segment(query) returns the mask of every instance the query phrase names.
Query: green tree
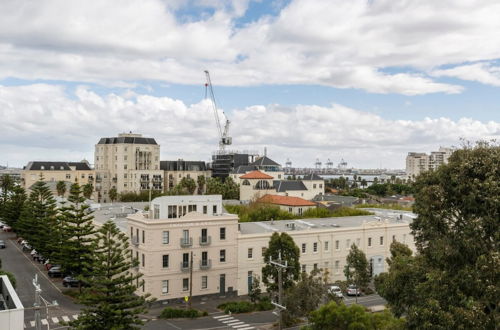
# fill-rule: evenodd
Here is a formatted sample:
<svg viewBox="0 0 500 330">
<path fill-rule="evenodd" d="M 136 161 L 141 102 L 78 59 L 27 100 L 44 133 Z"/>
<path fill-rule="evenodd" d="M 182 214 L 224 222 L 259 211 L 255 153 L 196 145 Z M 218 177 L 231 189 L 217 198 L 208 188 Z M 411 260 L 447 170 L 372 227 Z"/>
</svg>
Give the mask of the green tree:
<svg viewBox="0 0 500 330">
<path fill-rule="evenodd" d="M 83 195 L 86 199 L 90 199 L 92 195 L 93 191 L 93 185 L 90 183 L 89 183 L 82 186 L 82 191 Z"/>
<path fill-rule="evenodd" d="M 367 182 L 366 179 L 363 178 L 361 181 L 361 187 L 365 188 L 367 186 Z"/>
<path fill-rule="evenodd" d="M 138 289 L 144 283 L 138 283 L 143 274 L 137 273 L 131 273 L 130 269 L 138 265 L 138 261 L 132 258 L 132 252 L 129 248 L 128 238 L 117 227 L 112 221 L 108 221 L 97 231 L 92 243 L 91 252 L 88 256 L 87 271 L 91 271 L 92 276 L 85 279 L 89 286 L 83 289 L 78 299 L 79 303 L 86 305 L 77 320 L 70 322 L 70 326 L 79 329 L 138 329 L 143 323 L 138 315 L 146 312 L 145 306 L 149 302 L 148 295 L 137 295 Z"/>
<path fill-rule="evenodd" d="M 112 203 L 117 200 L 118 195 L 117 190 L 116 188 L 111 188 L 108 193 L 109 199 L 110 197 L 111 203 Z"/>
<path fill-rule="evenodd" d="M 370 281 L 370 273 L 369 264 L 366 257 L 365 253 L 358 248 L 355 244 L 352 244 L 351 248 L 348 255 L 346 259 L 346 264 L 344 268 L 344 273 L 348 282 L 355 284 L 359 288 L 366 288 Z"/>
<path fill-rule="evenodd" d="M 202 195 L 204 191 L 206 180 L 205 176 L 201 175 L 200 174 L 197 178 L 198 195 Z"/>
<path fill-rule="evenodd" d="M 259 277 L 257 275 L 253 275 L 252 280 L 251 287 L 249 291 L 248 295 L 252 303 L 256 303 L 261 298 L 262 292 L 261 288 L 260 281 Z"/>
<path fill-rule="evenodd" d="M 4 220 L 5 214 L 4 215 L 5 210 L 5 206 L 8 202 L 10 193 L 14 186 L 14 183 L 10 175 L 5 174 L 0 177 L 0 220 Z"/>
<path fill-rule="evenodd" d="M 264 261 L 265 265 L 262 269 L 262 280 L 266 287 L 268 292 L 273 293 L 278 293 L 278 269 L 279 268 L 269 263 L 271 259 L 277 261 L 281 255 L 282 263 L 287 262 L 288 267 L 282 271 L 282 277 L 283 289 L 287 289 L 293 286 L 294 282 L 299 279 L 300 271 L 300 265 L 299 260 L 300 254 L 300 250 L 294 242 L 291 236 L 286 233 L 280 233 L 274 232 L 270 239 L 268 247 L 264 254 Z"/>
<path fill-rule="evenodd" d="M 33 248 L 45 256 L 50 258 L 58 247 L 53 244 L 52 236 L 54 231 L 56 231 L 58 226 L 56 204 L 55 200 L 52 193 L 44 181 L 37 181 L 31 188 L 31 192 L 29 198 L 25 203 L 25 207 L 22 209 L 17 226 L 18 234 L 30 242 Z"/>
<path fill-rule="evenodd" d="M 17 186 L 12 187 L 12 192 L 4 207 L 3 213 L 4 215 L 3 220 L 16 231 L 17 231 L 19 220 L 21 216 L 22 211 L 24 208 L 27 197 L 24 188 Z"/>
<path fill-rule="evenodd" d="M 196 183 L 193 178 L 183 177 L 180 182 L 179 185 L 184 188 L 188 191 L 190 195 L 193 195 L 196 190 Z"/>
<path fill-rule="evenodd" d="M 65 272 L 77 275 L 83 274 L 85 264 L 89 262 L 89 257 L 92 252 L 91 244 L 93 241 L 92 236 L 95 232 L 93 221 L 93 216 L 89 211 L 90 206 L 86 204 L 79 185 L 74 183 L 70 189 L 70 193 L 68 199 L 68 205 L 61 208 L 61 216 L 59 217 L 61 229 L 60 240 L 60 253 L 57 259 Z"/>
<path fill-rule="evenodd" d="M 363 306 L 357 305 L 347 306 L 343 304 L 338 304 L 334 301 L 322 306 L 317 310 L 310 313 L 309 318 L 310 324 L 302 329 L 309 330 L 382 330 L 400 330 L 405 329 L 405 323 L 403 319 L 395 319 L 387 310 L 381 313 L 373 313 L 367 312 Z"/>
<path fill-rule="evenodd" d="M 58 181 L 56 185 L 57 195 L 61 197 L 63 197 L 66 192 L 66 185 L 65 181 Z"/>
<path fill-rule="evenodd" d="M 415 194 L 414 212 L 418 215 L 410 225 L 424 269 L 425 280 L 416 287 L 416 297 L 408 309 L 407 317 L 410 328 L 420 328 L 431 327 L 439 329 L 468 328 L 496 329 L 500 323 L 500 315 L 498 304 L 500 293 L 500 253 L 499 249 L 500 235 L 499 225 L 500 213 L 500 144 L 481 142 L 474 145 L 466 145 L 452 154 L 447 164 L 433 171 L 425 172 L 418 176 L 414 184 Z"/>
<path fill-rule="evenodd" d="M 235 182 L 231 177 L 227 177 L 224 181 L 223 186 L 224 187 L 222 197 L 227 200 L 239 200 L 239 185 L 235 183 Z"/>
</svg>

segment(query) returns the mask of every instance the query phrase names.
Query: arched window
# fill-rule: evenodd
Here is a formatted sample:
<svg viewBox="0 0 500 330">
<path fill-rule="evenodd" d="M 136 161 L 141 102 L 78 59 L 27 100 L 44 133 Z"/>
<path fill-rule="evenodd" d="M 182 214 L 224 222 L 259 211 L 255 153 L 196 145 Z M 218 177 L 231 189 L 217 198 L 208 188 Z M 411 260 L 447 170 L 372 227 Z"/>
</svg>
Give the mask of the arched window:
<svg viewBox="0 0 500 330">
<path fill-rule="evenodd" d="M 264 180 L 259 180 L 261 181 L 258 181 L 255 187 L 257 189 L 269 189 L 270 187 L 269 182 Z"/>
<path fill-rule="evenodd" d="M 242 183 L 242 185 L 250 185 L 250 182 L 249 181 L 245 179 Z"/>
</svg>

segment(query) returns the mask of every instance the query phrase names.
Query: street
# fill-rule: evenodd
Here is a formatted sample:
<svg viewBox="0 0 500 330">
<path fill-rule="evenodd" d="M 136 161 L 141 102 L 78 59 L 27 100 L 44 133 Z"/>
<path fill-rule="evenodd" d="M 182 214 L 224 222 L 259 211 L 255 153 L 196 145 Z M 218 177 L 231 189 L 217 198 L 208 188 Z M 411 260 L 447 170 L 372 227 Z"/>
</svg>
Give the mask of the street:
<svg viewBox="0 0 500 330">
<path fill-rule="evenodd" d="M 20 245 L 15 240 L 15 234 L 0 232 L 0 240 L 6 241 L 6 249 L 0 249 L 0 258 L 2 261 L 2 269 L 9 272 L 13 273 L 16 279 L 16 291 L 25 309 L 24 313 L 25 325 L 27 329 L 34 327 L 34 314 L 33 305 L 35 301 L 35 290 L 33 284 L 33 280 L 36 273 L 38 276 L 38 282 L 42 290 L 41 297 L 51 303 L 57 301 L 58 306 L 46 309 L 42 302 L 41 314 L 43 327 L 50 325 L 52 328 L 60 322 L 65 321 L 73 320 L 80 310 L 80 306 L 74 303 L 72 299 L 62 294 L 61 289 L 48 278 L 47 272 L 42 270 L 42 265 L 32 260 L 31 256 L 26 252 L 22 252 Z M 54 281 L 61 281 L 59 278 Z"/>
</svg>

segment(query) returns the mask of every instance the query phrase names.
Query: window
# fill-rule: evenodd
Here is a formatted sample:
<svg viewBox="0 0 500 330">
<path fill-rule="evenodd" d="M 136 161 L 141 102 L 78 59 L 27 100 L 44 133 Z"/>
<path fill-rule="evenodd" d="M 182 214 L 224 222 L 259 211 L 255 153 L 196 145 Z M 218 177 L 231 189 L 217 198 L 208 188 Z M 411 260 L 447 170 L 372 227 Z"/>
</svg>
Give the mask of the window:
<svg viewBox="0 0 500 330">
<path fill-rule="evenodd" d="M 338 250 L 340 249 L 340 242 L 341 241 L 337 240 L 335 242 L 335 249 Z"/>
<path fill-rule="evenodd" d="M 313 189 L 316 189 L 316 184 L 313 184 Z"/>
<path fill-rule="evenodd" d="M 288 210 L 289 213 L 292 213 L 293 212 L 293 208 L 291 207 L 289 207 Z"/>
<path fill-rule="evenodd" d="M 183 278 L 183 291 L 188 291 L 189 289 L 189 278 Z"/>
<path fill-rule="evenodd" d="M 382 236 L 380 236 L 380 245 L 384 245 L 384 237 Z"/>
<path fill-rule="evenodd" d="M 318 268 L 318 264 L 316 263 L 314 263 L 313 268 L 315 270 L 319 269 Z"/>
<path fill-rule="evenodd" d="M 326 261 L 324 263 L 324 268 L 327 269 L 329 268 L 329 263 L 330 262 Z"/>
<path fill-rule="evenodd" d="M 262 255 L 262 257 L 264 257 L 267 250 L 267 247 L 262 247 L 261 251 Z"/>
<path fill-rule="evenodd" d="M 206 276 L 202 276 L 201 279 L 201 288 L 203 289 L 207 289 L 208 285 L 208 277 Z"/>
<path fill-rule="evenodd" d="M 245 179 L 242 183 L 242 185 L 250 185 L 250 182 L 249 181 Z"/>
<path fill-rule="evenodd" d="M 133 227 L 130 227 L 130 236 L 132 239 L 133 235 Z"/>
<path fill-rule="evenodd" d="M 253 257 L 253 248 L 248 248 L 248 259 L 252 259 Z"/>
<path fill-rule="evenodd" d="M 340 261 L 336 260 L 338 261 L 335 261 L 335 273 L 338 274 L 339 274 L 340 268 Z"/>
<path fill-rule="evenodd" d="M 169 290 L 169 281 L 167 280 L 162 280 L 162 293 L 163 295 L 168 294 Z"/>
<path fill-rule="evenodd" d="M 145 241 L 145 232 L 146 231 L 142 230 L 142 242 L 144 245 Z"/>
<path fill-rule="evenodd" d="M 127 164 L 124 164 L 124 170 L 127 170 Z"/>
<path fill-rule="evenodd" d="M 127 177 L 127 173 L 125 173 L 124 176 L 125 180 Z"/>
<path fill-rule="evenodd" d="M 164 268 L 168 268 L 169 266 L 169 255 L 163 255 L 162 258 L 162 267 Z"/>
<path fill-rule="evenodd" d="M 184 244 L 188 244 L 189 242 L 189 230 L 183 230 L 182 237 L 182 238 Z"/>
<path fill-rule="evenodd" d="M 189 268 L 189 253 L 183 253 L 182 268 L 187 269 L 185 268 Z"/>
<path fill-rule="evenodd" d="M 162 243 L 165 244 L 169 244 L 169 231 L 163 231 L 162 234 Z"/>
<path fill-rule="evenodd" d="M 220 240 L 225 240 L 226 238 L 226 229 L 225 227 L 221 227 L 220 230 Z"/>
<path fill-rule="evenodd" d="M 319 188 L 322 189 L 323 188 L 323 184 L 319 184 Z"/>
<path fill-rule="evenodd" d="M 392 241 L 395 242 L 396 241 L 396 237 L 394 234 L 392 237 Z"/>
<path fill-rule="evenodd" d="M 226 251 L 227 250 L 224 249 L 220 250 L 220 262 L 226 262 Z"/>
<path fill-rule="evenodd" d="M 213 205 L 213 214 L 217 214 L 217 205 Z"/>
<path fill-rule="evenodd" d="M 327 251 L 329 250 L 329 241 L 325 241 L 324 244 L 324 250 Z"/>
<path fill-rule="evenodd" d="M 203 206 L 203 214 L 207 214 L 207 206 L 205 206 L 207 205 Z"/>
<path fill-rule="evenodd" d="M 351 245 L 351 241 L 352 240 L 348 239 L 346 241 L 346 249 L 350 249 Z"/>
<path fill-rule="evenodd" d="M 302 243 L 302 253 L 306 253 L 306 243 Z"/>
<path fill-rule="evenodd" d="M 155 219 L 159 219 L 160 217 L 160 206 L 158 205 L 153 205 L 153 218 Z"/>
<path fill-rule="evenodd" d="M 360 238 L 357 238 L 356 241 L 356 246 L 358 246 L 359 248 L 360 244 Z"/>
<path fill-rule="evenodd" d="M 142 267 L 145 267 L 145 256 L 146 255 L 142 254 Z"/>
<path fill-rule="evenodd" d="M 301 215 L 303 214 L 303 209 L 302 208 L 298 208 L 298 214 Z"/>
<path fill-rule="evenodd" d="M 193 212 L 197 211 L 197 206 L 195 205 L 188 205 L 188 212 Z"/>
<path fill-rule="evenodd" d="M 66 179 L 71 179 L 71 174 L 66 174 Z"/>
<path fill-rule="evenodd" d="M 371 247 L 372 243 L 372 239 L 370 236 L 368 239 L 368 246 Z"/>
<path fill-rule="evenodd" d="M 207 251 L 203 251 L 202 254 L 201 261 L 202 259 L 202 265 L 207 266 L 208 264 L 208 253 Z"/>
<path fill-rule="evenodd" d="M 317 253 L 315 252 L 317 252 L 317 248 L 318 246 L 317 242 L 314 242 L 313 245 L 313 252 Z"/>
<path fill-rule="evenodd" d="M 204 228 L 202 229 L 201 230 L 201 241 L 206 243 L 207 241 L 208 243 L 208 239 L 207 230 L 208 229 Z"/>
<path fill-rule="evenodd" d="M 127 161 L 127 155 L 124 156 L 124 161 Z"/>
<path fill-rule="evenodd" d="M 177 218 L 177 206 L 175 205 L 169 205 L 168 208 L 168 218 Z"/>
<path fill-rule="evenodd" d="M 306 266 L 304 263 L 302 266 L 301 264 L 302 270 L 302 272 L 306 272 Z"/>
</svg>

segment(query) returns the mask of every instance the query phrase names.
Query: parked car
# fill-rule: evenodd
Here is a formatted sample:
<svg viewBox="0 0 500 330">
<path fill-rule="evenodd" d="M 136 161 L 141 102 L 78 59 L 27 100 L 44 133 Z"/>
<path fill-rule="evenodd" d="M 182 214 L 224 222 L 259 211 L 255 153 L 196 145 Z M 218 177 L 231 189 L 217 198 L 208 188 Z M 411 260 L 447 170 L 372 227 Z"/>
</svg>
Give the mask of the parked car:
<svg viewBox="0 0 500 330">
<path fill-rule="evenodd" d="M 11 232 L 12 230 L 12 228 L 10 226 L 4 225 L 2 229 L 3 229 L 4 232 Z"/>
<path fill-rule="evenodd" d="M 3 222 L 0 222 L 0 229 L 2 229 L 5 225 Z"/>
<path fill-rule="evenodd" d="M 347 291 L 347 295 L 352 296 L 360 296 L 361 294 L 361 290 L 354 285 L 353 286 L 352 284 L 348 286 Z"/>
<path fill-rule="evenodd" d="M 54 267 L 56 267 L 60 268 L 61 266 L 57 264 L 51 264 L 50 261 L 46 263 L 45 262 L 45 266 L 47 270 L 49 270 Z"/>
<path fill-rule="evenodd" d="M 62 281 L 64 287 L 78 287 L 80 283 L 81 282 L 77 279 L 71 276 L 66 276 L 65 278 L 64 276 L 63 283 Z"/>
<path fill-rule="evenodd" d="M 48 271 L 49 278 L 50 277 L 62 277 L 62 271 L 60 266 L 52 266 Z"/>
<path fill-rule="evenodd" d="M 0 240 L 0 248 L 2 249 L 6 248 L 6 245 L 4 241 L 2 240 Z"/>
<path fill-rule="evenodd" d="M 22 245 L 22 250 L 24 251 L 28 251 L 32 250 L 31 244 L 30 246 L 28 243 L 26 243 Z"/>
<path fill-rule="evenodd" d="M 329 292 L 333 295 L 338 298 L 343 299 L 344 297 L 341 290 L 339 286 L 338 286 L 333 285 L 329 287 Z"/>
</svg>

